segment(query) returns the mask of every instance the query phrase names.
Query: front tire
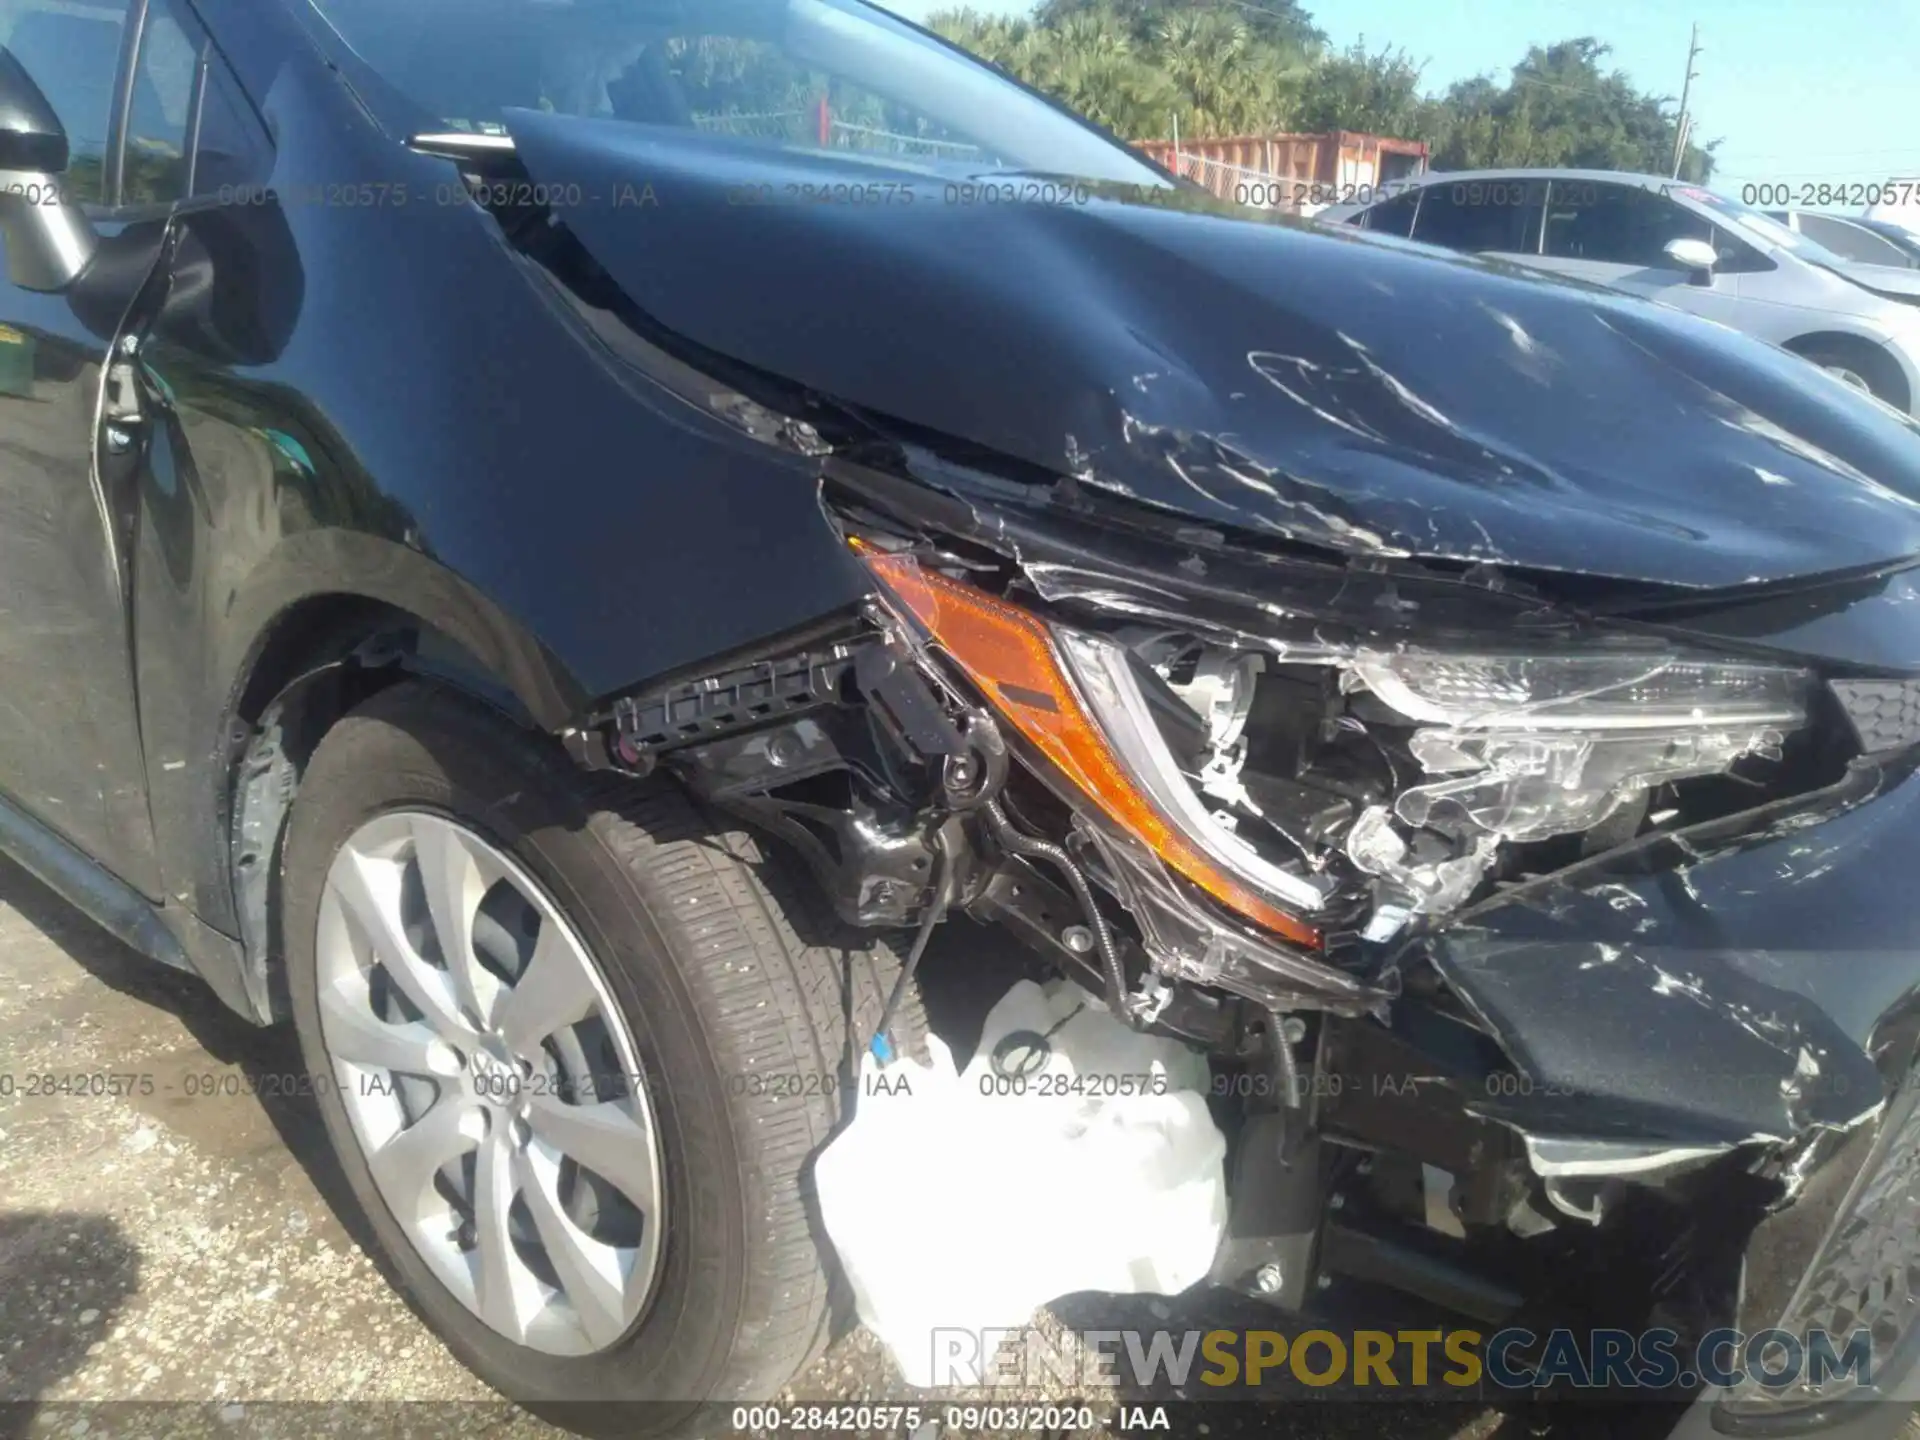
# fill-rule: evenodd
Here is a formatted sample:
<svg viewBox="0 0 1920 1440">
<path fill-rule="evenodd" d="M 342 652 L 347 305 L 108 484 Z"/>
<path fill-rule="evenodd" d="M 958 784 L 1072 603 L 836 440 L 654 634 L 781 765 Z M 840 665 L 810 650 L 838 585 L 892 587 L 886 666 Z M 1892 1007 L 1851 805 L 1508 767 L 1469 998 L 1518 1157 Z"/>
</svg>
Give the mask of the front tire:
<svg viewBox="0 0 1920 1440">
<path fill-rule="evenodd" d="M 286 842 L 281 921 L 288 985 L 304 1059 L 346 1179 L 403 1293 L 458 1357 L 489 1384 L 560 1423 L 597 1433 L 662 1434 L 689 1426 L 703 1402 L 767 1399 L 801 1369 L 827 1337 L 830 1287 L 808 1183 L 811 1162 L 850 1102 L 858 1060 L 898 970 L 886 947 L 834 937 L 775 856 L 702 812 L 671 782 L 584 777 L 553 744 L 452 693 L 411 682 L 382 692 L 329 731 L 304 772 Z M 925 1028 L 917 998 L 910 995 L 893 1033 L 911 1045 Z"/>
</svg>

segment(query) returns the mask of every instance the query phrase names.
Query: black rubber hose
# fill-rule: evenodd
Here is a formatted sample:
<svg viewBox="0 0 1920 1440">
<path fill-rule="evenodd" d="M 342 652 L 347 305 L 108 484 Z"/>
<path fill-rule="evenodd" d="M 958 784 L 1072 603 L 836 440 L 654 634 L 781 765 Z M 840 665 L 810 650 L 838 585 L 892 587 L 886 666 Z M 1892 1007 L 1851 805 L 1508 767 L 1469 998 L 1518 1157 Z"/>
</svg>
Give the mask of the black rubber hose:
<svg viewBox="0 0 1920 1440">
<path fill-rule="evenodd" d="M 1273 1041 L 1276 1048 L 1280 1071 L 1285 1091 L 1285 1106 L 1290 1109 L 1300 1108 L 1303 1102 L 1297 1057 L 1285 1033 L 1286 1016 L 1275 1014 L 1270 1018 L 1273 1029 Z"/>
<path fill-rule="evenodd" d="M 868 1051 L 884 1064 L 896 1058 L 889 1031 L 890 1025 L 914 977 L 934 930 L 945 916 L 951 903 L 951 884 L 955 869 L 944 833 L 937 848 L 939 872 L 933 897 L 927 908 L 908 954 L 886 1000 Z"/>
<path fill-rule="evenodd" d="M 1014 827 L 996 798 L 981 807 L 992 827 L 997 841 L 1006 849 L 1022 857 L 1046 859 L 1061 871 L 1082 907 L 1096 943 L 1106 981 L 1108 1004 L 1115 1017 L 1130 1025 L 1135 1022 L 1126 1005 L 1127 989 L 1125 973 L 1110 931 L 1081 870 L 1064 848 L 1025 834 Z"/>
</svg>

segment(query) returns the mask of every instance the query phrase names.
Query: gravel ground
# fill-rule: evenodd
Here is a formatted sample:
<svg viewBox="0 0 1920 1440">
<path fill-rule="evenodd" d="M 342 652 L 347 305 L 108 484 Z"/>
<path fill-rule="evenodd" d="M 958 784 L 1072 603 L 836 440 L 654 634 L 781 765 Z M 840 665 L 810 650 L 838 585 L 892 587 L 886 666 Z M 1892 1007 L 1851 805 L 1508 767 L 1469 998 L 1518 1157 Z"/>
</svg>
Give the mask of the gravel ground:
<svg viewBox="0 0 1920 1440">
<path fill-rule="evenodd" d="M 146 963 L 5 860 L 0 863 L 0 1071 L 16 1077 L 13 1095 L 0 1094 L 0 1436 L 407 1434 L 461 1436 L 557 1436 L 561 1433 L 498 1399 L 458 1364 L 397 1297 L 331 1202 L 341 1191 L 315 1112 L 302 1100 L 254 1097 L 249 1079 L 296 1069 L 290 1033 L 258 1030 L 230 1015 L 197 980 Z M 1544 1421 L 1455 1403 L 1419 1407 L 1324 1402 L 1324 1392 L 1294 1392 L 1271 1407 L 1190 1407 L 1173 1415 L 1176 1433 L 1469 1440 L 1549 1433 Z M 1077 1297 L 1056 1304 L 1041 1323 L 1063 1338 L 1072 1329 L 1276 1326 L 1271 1312 L 1217 1293 L 1171 1301 Z M 874 1338 L 858 1329 L 844 1336 L 781 1400 L 917 1402 L 934 1415 L 944 1400 L 905 1388 Z M 25 1096 L 22 1077 L 39 1073 L 148 1076 L 120 1095 Z M 966 971 L 979 933 L 952 926 L 945 956 L 929 954 L 934 974 Z M 992 1393 L 994 1404 L 1089 1399 L 1058 1383 Z M 1100 1434 L 1118 1430 L 1112 1395 L 1092 1396 Z M 1596 1425 L 1606 1435 L 1641 1429 L 1618 1414 Z"/>
</svg>

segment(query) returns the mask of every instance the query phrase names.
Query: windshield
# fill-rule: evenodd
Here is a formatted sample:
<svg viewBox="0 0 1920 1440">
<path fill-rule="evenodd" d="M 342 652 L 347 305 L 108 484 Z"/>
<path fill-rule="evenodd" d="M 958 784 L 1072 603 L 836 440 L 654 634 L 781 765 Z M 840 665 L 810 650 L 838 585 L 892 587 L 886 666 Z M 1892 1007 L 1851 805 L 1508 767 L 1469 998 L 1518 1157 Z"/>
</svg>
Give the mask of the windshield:
<svg viewBox="0 0 1920 1440">
<path fill-rule="evenodd" d="M 381 77 L 445 129 L 502 134 L 505 112 L 516 107 L 708 132 L 758 146 L 847 153 L 963 173 L 1016 170 L 1156 187 L 1166 180 L 1125 148 L 939 40 L 859 0 L 312 0 L 334 30 Z"/>
<path fill-rule="evenodd" d="M 1864 220 L 1858 223 L 1896 246 L 1916 260 L 1920 260 L 1920 235 L 1891 222 Z"/>
<path fill-rule="evenodd" d="M 1748 238 L 1785 250 L 1810 263 L 1843 267 L 1848 263 L 1845 259 L 1814 240 L 1753 207 L 1700 187 L 1688 186 L 1679 188 L 1676 193 L 1708 208 L 1720 219 L 1737 231 L 1744 231 Z"/>
</svg>

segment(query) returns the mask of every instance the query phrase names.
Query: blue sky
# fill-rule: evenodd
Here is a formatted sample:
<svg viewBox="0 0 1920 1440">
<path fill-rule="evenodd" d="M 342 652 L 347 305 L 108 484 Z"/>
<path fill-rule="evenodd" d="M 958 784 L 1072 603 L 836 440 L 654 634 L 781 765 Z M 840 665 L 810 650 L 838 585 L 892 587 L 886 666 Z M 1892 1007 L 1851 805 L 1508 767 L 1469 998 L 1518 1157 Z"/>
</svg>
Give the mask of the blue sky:
<svg viewBox="0 0 1920 1440">
<path fill-rule="evenodd" d="M 1424 65 L 1426 86 L 1436 90 L 1459 78 L 1490 72 L 1503 77 L 1529 46 L 1591 33 L 1614 47 L 1610 60 L 1646 89 L 1677 96 L 1684 76 L 1690 24 L 1699 22 L 1702 49 L 1693 90 L 1696 141 L 1722 138 L 1714 186 L 1734 195 L 1748 183 L 1853 183 L 1893 177 L 1920 178 L 1920 0 L 1674 0 L 1324 0 L 1303 5 L 1336 47 L 1364 37 L 1370 47 L 1393 44 Z M 881 0 L 917 20 L 951 0 Z M 974 9 L 1010 13 L 1031 8 L 1021 0 L 972 0 Z"/>
</svg>

